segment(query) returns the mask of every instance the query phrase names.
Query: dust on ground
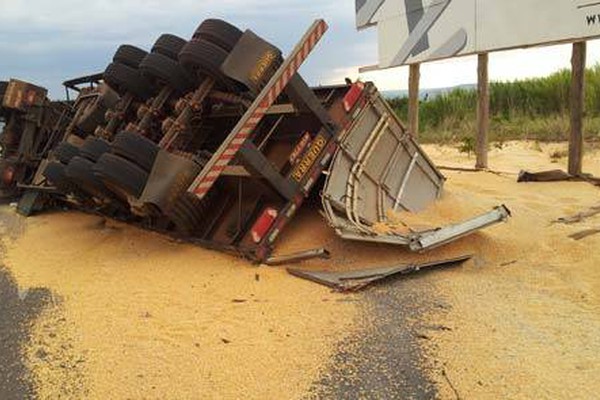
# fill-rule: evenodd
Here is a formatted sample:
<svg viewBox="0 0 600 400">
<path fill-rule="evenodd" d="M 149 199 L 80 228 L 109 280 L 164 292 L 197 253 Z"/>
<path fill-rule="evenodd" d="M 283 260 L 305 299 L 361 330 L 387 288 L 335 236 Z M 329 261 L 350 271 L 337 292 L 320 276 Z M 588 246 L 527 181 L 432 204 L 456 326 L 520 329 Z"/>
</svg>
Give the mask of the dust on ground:
<svg viewBox="0 0 600 400">
<path fill-rule="evenodd" d="M 496 226 L 424 255 L 412 254 L 397 247 L 341 241 L 316 213 L 303 209 L 283 236 L 277 251 L 282 254 L 324 246 L 333 253 L 334 259 L 305 262 L 302 267 L 313 269 L 350 269 L 384 266 L 474 254 L 473 260 L 460 267 L 387 282 L 360 295 L 335 295 L 326 288 L 287 275 L 283 269 L 249 267 L 247 262 L 218 253 L 176 243 L 159 235 L 75 212 L 48 214 L 29 219 L 26 233 L 7 245 L 6 265 L 21 287 L 47 287 L 62 298 L 60 312 L 43 313 L 37 322 L 27 355 L 35 351 L 37 340 L 50 335 L 50 326 L 71 344 L 64 359 L 80 368 L 88 398 L 194 398 L 272 398 L 329 397 L 442 398 L 593 398 L 600 388 L 594 377 L 600 373 L 600 251 L 600 234 L 576 241 L 567 238 L 573 232 L 600 225 L 600 215 L 574 225 L 551 224 L 557 218 L 577 213 L 600 203 L 600 191 L 587 183 L 515 183 L 519 169 L 540 170 L 564 167 L 566 159 L 556 157 L 563 145 L 540 145 L 533 143 L 508 143 L 490 153 L 490 166 L 508 174 L 475 173 L 444 171 L 448 178 L 446 195 L 467 210 L 480 211 L 505 203 L 514 213 L 509 223 Z M 27 357 L 41 398 L 55 398 L 58 390 L 53 366 Z M 426 150 L 438 165 L 472 166 L 475 161 L 449 147 L 426 146 Z M 585 171 L 600 175 L 600 156 L 589 154 L 585 163 Z M 44 351 L 60 358 L 65 343 L 49 342 Z"/>
</svg>

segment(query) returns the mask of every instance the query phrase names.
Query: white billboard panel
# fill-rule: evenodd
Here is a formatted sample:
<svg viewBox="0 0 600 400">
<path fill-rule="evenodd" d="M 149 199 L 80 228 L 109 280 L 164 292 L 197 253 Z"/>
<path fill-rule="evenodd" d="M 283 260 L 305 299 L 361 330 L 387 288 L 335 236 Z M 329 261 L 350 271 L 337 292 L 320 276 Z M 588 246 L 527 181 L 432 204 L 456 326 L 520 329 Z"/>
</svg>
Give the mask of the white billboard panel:
<svg viewBox="0 0 600 400">
<path fill-rule="evenodd" d="M 356 0 L 356 20 L 357 28 L 361 29 L 367 27 L 375 25 L 381 20 L 399 16 L 404 16 L 416 11 L 422 13 L 423 9 L 439 3 L 443 3 L 447 0 Z"/>
<path fill-rule="evenodd" d="M 522 0 L 518 1 L 504 0 L 356 0 L 357 25 L 359 29 L 377 25 L 379 40 L 379 65 L 375 68 L 385 68 L 470 54 L 564 42 L 600 37 L 600 1 L 588 0 Z"/>
</svg>

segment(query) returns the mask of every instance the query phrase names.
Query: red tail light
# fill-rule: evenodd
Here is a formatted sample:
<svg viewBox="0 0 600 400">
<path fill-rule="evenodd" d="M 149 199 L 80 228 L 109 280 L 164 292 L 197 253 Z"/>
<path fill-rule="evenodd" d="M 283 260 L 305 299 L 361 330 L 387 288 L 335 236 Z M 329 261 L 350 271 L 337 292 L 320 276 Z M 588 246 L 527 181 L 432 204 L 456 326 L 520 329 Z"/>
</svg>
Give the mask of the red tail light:
<svg viewBox="0 0 600 400">
<path fill-rule="evenodd" d="M 352 109 L 358 100 L 365 86 L 363 82 L 357 81 L 359 82 L 354 83 L 350 89 L 346 94 L 343 100 L 343 103 L 345 111 L 348 112 Z"/>
<path fill-rule="evenodd" d="M 258 219 L 257 219 L 252 228 L 251 231 L 252 238 L 255 243 L 260 243 L 271 227 L 278 215 L 278 211 L 271 207 L 267 207 L 262 213 Z"/>
</svg>

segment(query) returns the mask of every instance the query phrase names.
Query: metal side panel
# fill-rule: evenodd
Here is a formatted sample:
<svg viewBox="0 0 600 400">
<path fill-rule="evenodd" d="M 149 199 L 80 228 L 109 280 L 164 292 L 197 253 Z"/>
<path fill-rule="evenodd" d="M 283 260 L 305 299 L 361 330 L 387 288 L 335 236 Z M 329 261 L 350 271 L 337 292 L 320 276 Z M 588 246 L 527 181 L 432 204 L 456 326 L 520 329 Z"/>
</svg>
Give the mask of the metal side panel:
<svg viewBox="0 0 600 400">
<path fill-rule="evenodd" d="M 174 154 L 170 153 L 163 149 L 160 149 L 156 158 L 144 189 L 139 199 L 131 199 L 132 208 L 138 210 L 143 210 L 146 204 L 152 204 L 160 209 L 164 212 L 172 207 L 173 203 L 187 188 L 187 184 L 201 169 L 199 165 L 190 159 Z"/>
<path fill-rule="evenodd" d="M 361 111 L 356 113 L 355 120 L 340 139 L 339 147 L 332 161 L 323 194 L 323 198 L 331 203 L 333 207 L 345 214 L 347 221 L 361 231 L 368 232 L 371 224 L 385 221 L 387 210 L 396 210 L 417 212 L 426 208 L 429 204 L 440 196 L 444 181 L 444 177 L 435 167 L 419 146 L 405 130 L 402 125 L 372 84 L 366 84 L 364 96 L 368 99 Z"/>
<path fill-rule="evenodd" d="M 504 205 L 495 208 L 491 211 L 460 223 L 455 224 L 440 228 L 436 230 L 416 235 L 414 237 L 410 244 L 411 251 L 420 251 L 429 250 L 440 246 L 468 235 L 484 228 L 507 220 L 510 216 L 510 210 Z"/>
<path fill-rule="evenodd" d="M 363 109 L 356 113 L 357 117 L 341 138 L 339 146 L 330 165 L 322 195 L 325 217 L 338 235 L 345 239 L 403 245 L 414 251 L 424 251 L 444 244 L 496 223 L 506 220 L 511 214 L 505 206 L 496 207 L 493 211 L 466 221 L 433 230 L 403 234 L 380 234 L 373 229 L 374 224 L 387 222 L 388 212 L 418 212 L 427 208 L 440 197 L 445 179 L 421 148 L 406 131 L 393 112 L 372 85 L 368 84 L 365 89 L 368 99 Z"/>
</svg>

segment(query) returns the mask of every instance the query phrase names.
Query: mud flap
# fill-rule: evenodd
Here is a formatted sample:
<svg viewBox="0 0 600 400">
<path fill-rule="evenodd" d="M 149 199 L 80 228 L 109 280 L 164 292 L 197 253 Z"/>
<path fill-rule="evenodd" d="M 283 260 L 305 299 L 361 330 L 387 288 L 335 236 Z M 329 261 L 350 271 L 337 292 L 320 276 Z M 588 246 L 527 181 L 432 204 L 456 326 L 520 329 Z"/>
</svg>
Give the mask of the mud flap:
<svg viewBox="0 0 600 400">
<path fill-rule="evenodd" d="M 273 75 L 281 63 L 281 51 L 277 48 L 256 35 L 248 29 L 241 37 L 223 64 L 221 68 L 225 75 L 242 83 L 256 95 Z"/>
<path fill-rule="evenodd" d="M 200 172 L 201 168 L 197 163 L 187 158 L 173 154 L 161 149 L 157 156 L 146 185 L 139 199 L 130 200 L 132 208 L 139 211 L 144 210 L 147 204 L 151 204 L 159 208 L 163 213 L 169 210 L 180 195 L 184 193 L 197 174 Z"/>
<path fill-rule="evenodd" d="M 358 110 L 353 124 L 340 139 L 340 144 L 330 165 L 322 195 L 325 216 L 329 223 L 343 239 L 404 245 L 414 251 L 424 251 L 451 242 L 485 227 L 504 221 L 511 215 L 508 208 L 502 205 L 489 212 L 463 222 L 431 230 L 401 234 L 380 234 L 373 228 L 376 223 L 386 223 L 388 212 L 418 212 L 424 210 L 440 197 L 445 179 L 414 139 L 406 131 L 393 112 L 373 87 L 368 87 L 371 91 L 366 105 Z"/>
</svg>

